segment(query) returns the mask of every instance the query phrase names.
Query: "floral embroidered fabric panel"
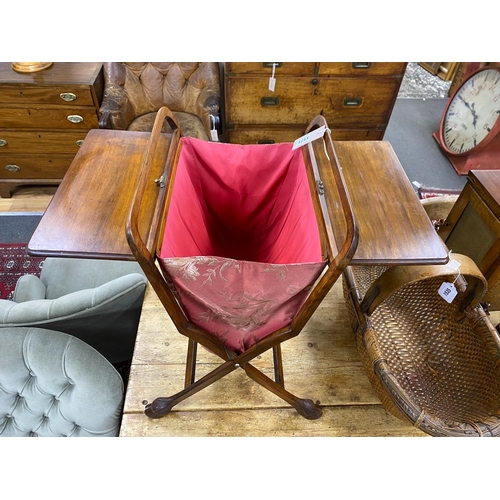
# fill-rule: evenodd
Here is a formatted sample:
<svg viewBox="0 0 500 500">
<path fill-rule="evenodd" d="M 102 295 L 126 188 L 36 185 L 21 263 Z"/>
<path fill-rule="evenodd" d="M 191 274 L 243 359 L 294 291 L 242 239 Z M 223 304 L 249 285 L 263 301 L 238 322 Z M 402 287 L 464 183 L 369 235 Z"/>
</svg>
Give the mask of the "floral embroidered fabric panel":
<svg viewBox="0 0 500 500">
<path fill-rule="evenodd" d="M 217 337 L 229 348 L 239 353 L 246 350 L 259 340 L 279 329 L 290 324 L 305 300 L 311 287 L 325 267 L 325 262 L 304 264 L 271 264 L 242 261 L 218 257 L 200 256 L 194 257 L 160 259 L 160 266 L 168 281 L 173 283 L 190 321 Z"/>
</svg>

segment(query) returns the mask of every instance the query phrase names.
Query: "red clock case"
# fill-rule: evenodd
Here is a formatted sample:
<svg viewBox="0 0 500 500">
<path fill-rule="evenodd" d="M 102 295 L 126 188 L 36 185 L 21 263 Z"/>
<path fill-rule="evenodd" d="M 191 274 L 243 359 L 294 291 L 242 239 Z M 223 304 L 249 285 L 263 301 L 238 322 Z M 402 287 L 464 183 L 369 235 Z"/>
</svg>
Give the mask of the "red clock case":
<svg viewBox="0 0 500 500">
<path fill-rule="evenodd" d="M 441 118 L 439 129 L 433 135 L 433 136 L 459 175 L 466 175 L 471 170 L 500 170 L 500 119 L 497 120 L 491 131 L 477 146 L 470 150 L 463 153 L 452 152 L 446 147 L 443 135 L 444 122 L 449 106 L 455 97 L 466 83 L 477 74 L 483 71 L 490 70 L 495 70 L 500 74 L 500 68 L 496 67 L 483 67 L 470 74 L 464 82 L 458 87 L 450 98 Z"/>
</svg>

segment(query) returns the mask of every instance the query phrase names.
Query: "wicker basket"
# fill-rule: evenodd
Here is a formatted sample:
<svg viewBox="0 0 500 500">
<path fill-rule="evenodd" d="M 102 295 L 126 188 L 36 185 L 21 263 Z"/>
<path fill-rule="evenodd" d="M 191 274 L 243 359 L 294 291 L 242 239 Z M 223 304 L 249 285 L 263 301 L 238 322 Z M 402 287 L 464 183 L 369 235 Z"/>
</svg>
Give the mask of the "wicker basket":
<svg viewBox="0 0 500 500">
<path fill-rule="evenodd" d="M 453 255 L 461 264 L 459 277 L 451 266 L 411 266 L 395 268 L 369 267 L 349 267 L 344 276 L 344 294 L 352 323 L 358 350 L 369 379 L 386 409 L 393 415 L 410 422 L 423 431 L 433 436 L 496 436 L 500 434 L 500 337 L 479 303 L 486 287 L 486 281 L 473 262 L 468 257 Z M 444 281 L 455 283 L 458 293 L 451 305 L 438 295 L 438 289 Z"/>
</svg>

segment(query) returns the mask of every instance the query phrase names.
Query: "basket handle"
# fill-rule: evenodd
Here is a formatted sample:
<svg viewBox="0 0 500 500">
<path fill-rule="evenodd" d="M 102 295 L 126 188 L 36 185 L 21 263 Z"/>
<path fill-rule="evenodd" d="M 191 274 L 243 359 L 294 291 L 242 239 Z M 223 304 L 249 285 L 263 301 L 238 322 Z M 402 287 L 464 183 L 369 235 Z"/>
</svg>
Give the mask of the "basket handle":
<svg viewBox="0 0 500 500">
<path fill-rule="evenodd" d="M 389 296 L 405 285 L 415 282 L 440 276 L 452 276 L 457 274 L 457 270 L 448 263 L 444 265 L 400 266 L 390 267 L 371 284 L 364 297 L 361 304 L 361 309 L 363 313 L 369 315 Z M 454 253 L 452 258 L 460 263 L 460 274 L 466 278 L 467 284 L 466 298 L 462 307 L 470 306 L 475 307 L 487 291 L 487 281 L 473 260 L 464 255 Z"/>
</svg>

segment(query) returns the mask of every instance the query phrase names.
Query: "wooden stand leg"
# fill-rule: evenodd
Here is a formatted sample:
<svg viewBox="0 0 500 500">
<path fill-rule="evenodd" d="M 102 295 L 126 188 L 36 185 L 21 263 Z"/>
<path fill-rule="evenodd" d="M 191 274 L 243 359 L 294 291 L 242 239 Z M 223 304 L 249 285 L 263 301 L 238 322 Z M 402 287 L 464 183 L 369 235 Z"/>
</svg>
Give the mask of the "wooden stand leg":
<svg viewBox="0 0 500 500">
<path fill-rule="evenodd" d="M 308 419 L 319 419 L 322 415 L 322 409 L 311 400 L 309 399 L 302 399 L 295 396 L 287 391 L 281 386 L 276 383 L 271 379 L 247 362 L 243 367 L 250 378 L 258 383 L 274 394 L 281 398 L 293 407 L 302 416 Z"/>
<path fill-rule="evenodd" d="M 189 339 L 186 365 L 185 380 L 185 388 L 194 383 L 195 382 L 196 370 L 197 343 L 197 342 L 192 339 Z"/>
<path fill-rule="evenodd" d="M 302 416 L 308 419 L 319 419 L 322 415 L 322 409 L 310 399 L 302 399 L 297 397 L 285 390 L 282 357 L 280 343 L 273 346 L 273 355 L 275 382 L 250 364 L 249 360 L 260 354 L 261 348 L 251 353 L 247 352 L 239 356 L 232 352 L 226 351 L 225 363 L 195 382 L 197 342 L 190 338 L 188 344 L 185 378 L 185 386 L 183 390 L 169 397 L 158 397 L 151 403 L 146 405 L 145 414 L 151 418 L 160 418 L 167 415 L 175 405 L 198 392 L 241 366 L 250 378 L 289 404 Z M 266 349 L 263 346 L 262 351 Z"/>
<path fill-rule="evenodd" d="M 173 396 L 156 398 L 152 403 L 146 405 L 145 412 L 146 415 L 151 418 L 159 418 L 168 414 L 175 405 L 198 392 L 236 369 L 237 367 L 233 361 L 228 361 L 203 377 L 196 382 L 187 387 Z"/>
<path fill-rule="evenodd" d="M 273 356 L 274 368 L 275 380 L 277 384 L 284 388 L 284 378 L 282 358 L 281 351 L 281 345 L 279 344 L 273 348 Z"/>
</svg>

